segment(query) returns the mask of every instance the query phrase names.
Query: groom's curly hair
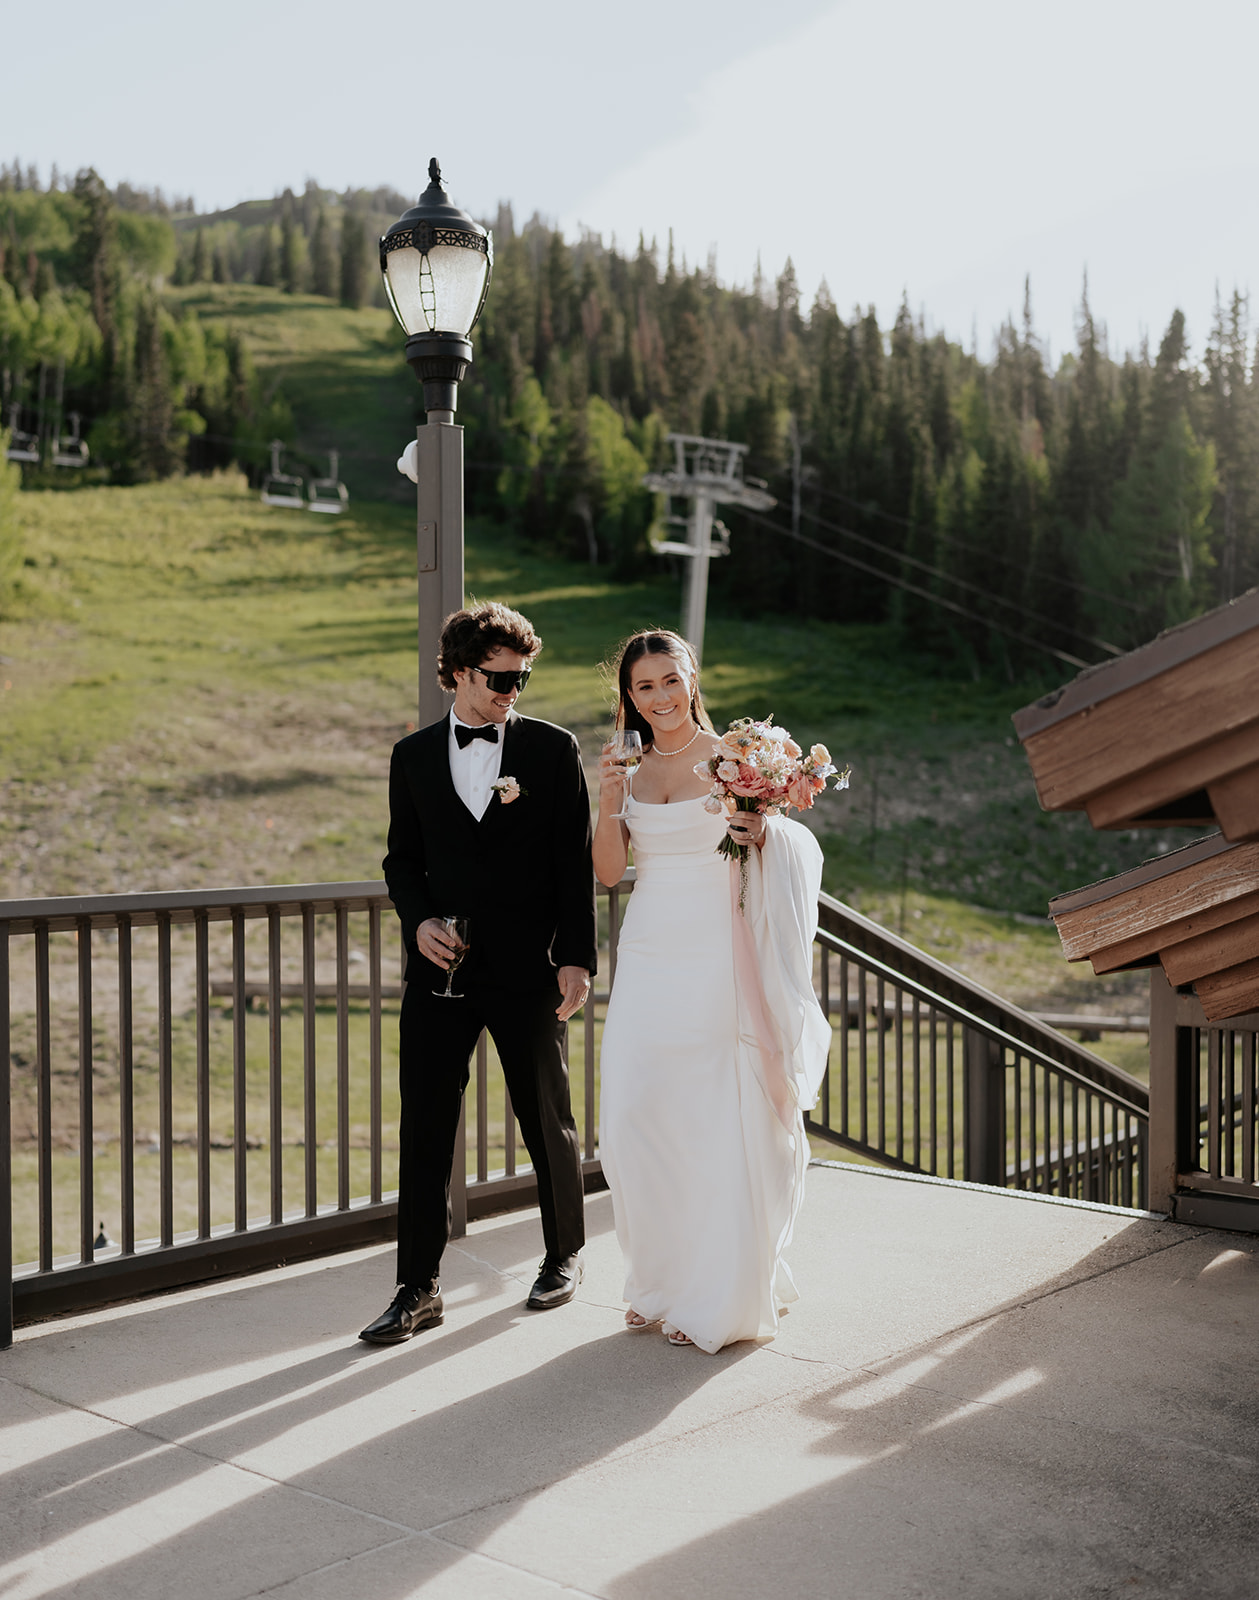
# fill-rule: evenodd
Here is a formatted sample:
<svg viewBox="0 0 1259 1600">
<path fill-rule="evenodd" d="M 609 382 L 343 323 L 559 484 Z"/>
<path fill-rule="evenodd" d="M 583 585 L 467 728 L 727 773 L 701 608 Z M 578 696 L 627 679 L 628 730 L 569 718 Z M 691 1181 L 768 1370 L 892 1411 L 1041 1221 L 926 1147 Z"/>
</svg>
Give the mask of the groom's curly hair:
<svg viewBox="0 0 1259 1600">
<path fill-rule="evenodd" d="M 486 602 L 450 614 L 445 620 L 439 640 L 437 663 L 438 681 L 445 690 L 452 691 L 457 687 L 454 672 L 479 666 L 496 650 L 502 648 L 533 660 L 542 649 L 542 641 L 527 618 L 518 612 L 498 602 Z"/>
</svg>

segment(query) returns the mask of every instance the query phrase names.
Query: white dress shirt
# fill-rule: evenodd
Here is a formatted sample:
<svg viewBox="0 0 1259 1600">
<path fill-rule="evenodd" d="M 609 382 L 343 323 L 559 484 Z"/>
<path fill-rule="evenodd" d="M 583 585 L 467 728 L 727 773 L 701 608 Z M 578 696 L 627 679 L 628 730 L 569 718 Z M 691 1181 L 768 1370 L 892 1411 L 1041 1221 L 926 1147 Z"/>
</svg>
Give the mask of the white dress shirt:
<svg viewBox="0 0 1259 1600">
<path fill-rule="evenodd" d="M 474 738 L 463 749 L 459 747 L 455 732 L 456 725 L 471 726 L 462 722 L 451 709 L 448 739 L 450 769 L 455 791 L 472 815 L 479 821 L 483 816 L 492 798 L 492 785 L 498 779 L 501 765 L 504 726 L 495 727 L 497 738 L 492 742 L 483 738 Z"/>
</svg>

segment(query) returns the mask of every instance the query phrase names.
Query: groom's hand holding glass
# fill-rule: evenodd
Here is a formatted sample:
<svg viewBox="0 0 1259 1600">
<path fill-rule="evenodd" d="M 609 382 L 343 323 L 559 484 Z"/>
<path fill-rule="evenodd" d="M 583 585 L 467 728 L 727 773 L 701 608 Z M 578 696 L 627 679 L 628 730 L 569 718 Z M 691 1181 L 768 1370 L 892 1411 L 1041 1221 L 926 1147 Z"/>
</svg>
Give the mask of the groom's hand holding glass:
<svg viewBox="0 0 1259 1600">
<path fill-rule="evenodd" d="M 448 971 L 456 957 L 461 954 L 461 947 L 457 937 L 447 925 L 448 918 L 434 917 L 427 920 L 417 928 L 416 940 L 420 955 L 443 970 Z M 555 1012 L 560 1021 L 566 1021 L 585 1005 L 591 993 L 591 980 L 589 971 L 579 966 L 563 966 L 558 969 L 557 979 L 562 1001 Z"/>
<path fill-rule="evenodd" d="M 440 917 L 431 917 L 419 926 L 416 933 L 416 941 L 419 952 L 424 958 L 444 971 L 448 971 L 456 957 L 461 955 L 461 946 L 456 932 L 447 925 L 451 919 Z"/>
</svg>

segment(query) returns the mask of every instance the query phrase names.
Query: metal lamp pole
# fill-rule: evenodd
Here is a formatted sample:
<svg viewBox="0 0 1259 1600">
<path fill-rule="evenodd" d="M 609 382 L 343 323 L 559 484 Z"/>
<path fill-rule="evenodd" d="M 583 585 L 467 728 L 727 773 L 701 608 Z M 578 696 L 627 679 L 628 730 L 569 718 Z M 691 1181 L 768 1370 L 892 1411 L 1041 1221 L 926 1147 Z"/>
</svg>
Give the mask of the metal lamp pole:
<svg viewBox="0 0 1259 1600">
<path fill-rule="evenodd" d="M 454 422 L 458 387 L 473 360 L 469 334 L 484 306 L 492 269 L 492 235 L 450 202 L 436 157 L 429 164 L 430 184 L 416 205 L 388 229 L 380 241 L 380 265 L 391 307 L 408 336 L 405 357 L 422 385 L 426 422 L 417 428 L 417 552 L 419 668 L 418 727 L 443 717 L 450 701 L 435 680 L 436 643 L 445 617 L 464 605 L 464 525 L 463 428 Z"/>
</svg>

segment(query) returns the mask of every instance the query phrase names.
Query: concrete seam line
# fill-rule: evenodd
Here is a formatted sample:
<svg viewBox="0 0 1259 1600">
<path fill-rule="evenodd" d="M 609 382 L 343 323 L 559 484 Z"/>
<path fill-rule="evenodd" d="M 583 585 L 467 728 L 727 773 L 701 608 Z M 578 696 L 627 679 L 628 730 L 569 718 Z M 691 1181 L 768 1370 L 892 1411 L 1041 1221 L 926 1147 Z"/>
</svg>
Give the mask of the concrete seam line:
<svg viewBox="0 0 1259 1600">
<path fill-rule="evenodd" d="M 472 1263 L 485 1269 L 500 1278 L 518 1283 L 522 1283 L 526 1280 L 517 1272 L 504 1268 L 497 1267 L 492 1263 L 474 1255 L 466 1249 L 459 1245 L 448 1245 L 448 1249 L 453 1250 L 462 1255 Z"/>
<path fill-rule="evenodd" d="M 347 1557 L 343 1557 L 304 1572 L 294 1577 L 282 1579 L 264 1589 L 252 1591 L 255 1596 L 274 1593 L 300 1580 L 305 1581 L 335 1570 L 340 1567 L 348 1567 L 353 1562 L 365 1556 L 369 1556 L 424 1537 L 420 1531 L 402 1534 L 397 1538 Z M 331 1503 L 341 1505 L 340 1501 Z"/>
<path fill-rule="evenodd" d="M 811 1156 L 809 1166 L 913 1183 L 945 1187 L 952 1190 L 961 1190 L 1119 1216 L 1131 1219 L 1169 1221 L 1169 1214 L 1080 1200 L 1071 1197 L 1051 1195 L 999 1185 L 981 1184 L 965 1180 L 951 1179 L 932 1174 L 905 1172 L 886 1168 Z"/>
<path fill-rule="evenodd" d="M 460 1544 L 452 1540 L 442 1538 L 432 1531 L 425 1531 L 421 1536 L 448 1550 L 457 1552 L 463 1556 L 485 1561 L 496 1567 L 509 1572 L 522 1573 L 539 1582 L 549 1585 L 561 1594 L 575 1596 L 582 1600 L 602 1600 L 598 1595 L 562 1583 L 537 1572 L 532 1567 L 526 1567 Z M 449 1523 L 436 1526 L 450 1526 Z"/>
</svg>

